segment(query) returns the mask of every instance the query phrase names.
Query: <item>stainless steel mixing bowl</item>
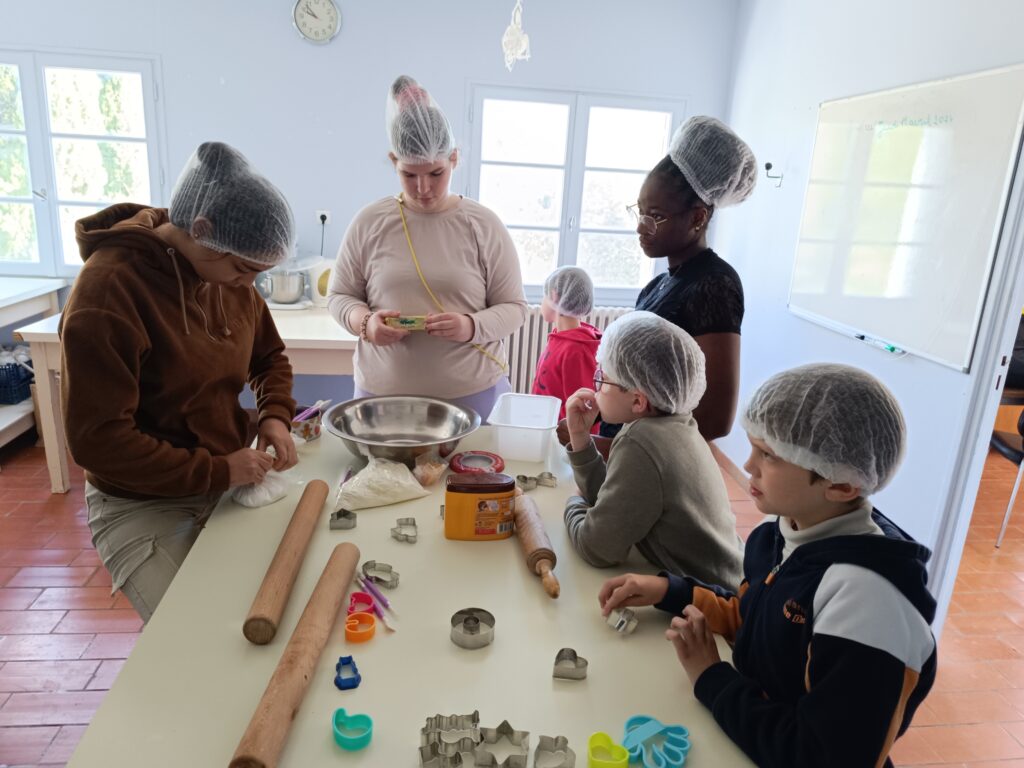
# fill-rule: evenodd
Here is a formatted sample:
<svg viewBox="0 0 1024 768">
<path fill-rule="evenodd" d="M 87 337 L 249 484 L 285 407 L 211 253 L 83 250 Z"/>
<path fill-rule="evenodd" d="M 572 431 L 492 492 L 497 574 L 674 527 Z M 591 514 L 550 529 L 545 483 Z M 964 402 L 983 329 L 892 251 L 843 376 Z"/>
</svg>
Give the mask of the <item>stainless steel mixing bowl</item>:
<svg viewBox="0 0 1024 768">
<path fill-rule="evenodd" d="M 359 456 L 371 455 L 403 462 L 412 469 L 418 455 L 435 451 L 445 458 L 453 452 L 461 439 L 475 431 L 481 425 L 481 417 L 475 411 L 441 399 L 419 396 L 396 395 L 362 398 L 340 403 L 328 409 L 323 417 L 323 423 L 329 432 L 338 436 L 354 455 Z"/>
</svg>

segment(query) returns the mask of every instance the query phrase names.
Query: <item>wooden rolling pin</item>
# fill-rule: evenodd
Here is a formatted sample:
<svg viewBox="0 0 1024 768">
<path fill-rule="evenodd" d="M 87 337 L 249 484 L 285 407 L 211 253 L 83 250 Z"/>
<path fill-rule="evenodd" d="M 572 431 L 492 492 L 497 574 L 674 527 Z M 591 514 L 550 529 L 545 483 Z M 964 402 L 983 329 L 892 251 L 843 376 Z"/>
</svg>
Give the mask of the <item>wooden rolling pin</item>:
<svg viewBox="0 0 1024 768">
<path fill-rule="evenodd" d="M 524 495 L 519 494 L 515 498 L 514 516 L 516 532 L 525 556 L 528 568 L 541 578 L 545 590 L 550 597 L 557 598 L 560 593 L 560 585 L 552 570 L 556 563 L 556 556 L 545 530 L 538 510 L 534 501 Z"/>
<path fill-rule="evenodd" d="M 263 645 L 273 640 L 309 543 L 327 497 L 329 489 L 325 482 L 315 479 L 307 484 L 266 573 L 243 626 L 243 634 L 251 643 Z"/>
<path fill-rule="evenodd" d="M 353 578 L 361 554 L 354 544 L 345 542 L 335 547 L 288 643 L 230 763 L 230 768 L 275 768 L 289 731 Z"/>
</svg>

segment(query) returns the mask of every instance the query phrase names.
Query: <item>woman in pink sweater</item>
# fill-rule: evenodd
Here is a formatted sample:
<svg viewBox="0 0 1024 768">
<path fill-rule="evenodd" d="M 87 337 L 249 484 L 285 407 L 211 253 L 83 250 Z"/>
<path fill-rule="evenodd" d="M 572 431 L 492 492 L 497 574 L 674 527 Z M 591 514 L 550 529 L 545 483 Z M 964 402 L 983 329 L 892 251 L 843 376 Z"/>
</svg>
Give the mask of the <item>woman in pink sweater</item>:
<svg viewBox="0 0 1024 768">
<path fill-rule="evenodd" d="M 504 340 L 525 321 L 526 307 L 517 252 L 506 228 L 494 213 L 478 203 L 450 192 L 450 182 L 458 157 L 450 124 L 429 94 L 410 77 L 401 76 L 391 85 L 387 114 L 392 160 L 401 185 L 402 194 L 373 202 L 358 213 L 350 225 L 338 255 L 329 290 L 329 309 L 336 320 L 360 338 L 355 355 L 355 396 L 417 394 L 444 398 L 472 408 L 486 417 L 498 395 L 510 389 Z M 413 317 L 413 329 L 389 326 L 388 318 Z"/>
</svg>

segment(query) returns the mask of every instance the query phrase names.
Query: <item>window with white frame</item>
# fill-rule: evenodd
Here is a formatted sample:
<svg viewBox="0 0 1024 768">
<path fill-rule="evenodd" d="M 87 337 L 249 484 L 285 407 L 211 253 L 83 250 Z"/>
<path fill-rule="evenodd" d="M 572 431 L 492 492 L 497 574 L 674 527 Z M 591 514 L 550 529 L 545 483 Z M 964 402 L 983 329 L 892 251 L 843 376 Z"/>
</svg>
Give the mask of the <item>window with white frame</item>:
<svg viewBox="0 0 1024 768">
<path fill-rule="evenodd" d="M 0 50 L 0 275 L 72 275 L 82 266 L 74 236 L 75 221 L 124 200 L 148 205 L 160 199 L 163 180 L 156 127 L 156 95 L 152 61 L 144 59 L 103 58 Z"/>
<path fill-rule="evenodd" d="M 677 101 L 604 96 L 588 94 L 475 86 L 470 111 L 471 158 L 469 195 L 495 211 L 508 227 L 518 251 L 529 299 L 537 301 L 546 275 L 558 266 L 572 264 L 585 268 L 594 280 L 597 304 L 632 305 L 638 291 L 652 277 L 654 264 L 640 250 L 634 224 L 625 206 L 635 202 L 645 176 L 666 153 L 672 129 L 682 120 L 685 105 Z"/>
</svg>

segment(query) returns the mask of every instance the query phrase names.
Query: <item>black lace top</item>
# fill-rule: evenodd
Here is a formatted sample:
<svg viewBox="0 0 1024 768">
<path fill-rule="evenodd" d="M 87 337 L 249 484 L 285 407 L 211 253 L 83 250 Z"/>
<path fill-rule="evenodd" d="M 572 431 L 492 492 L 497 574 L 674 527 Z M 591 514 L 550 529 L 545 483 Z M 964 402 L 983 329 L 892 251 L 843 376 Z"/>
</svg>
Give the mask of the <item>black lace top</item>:
<svg viewBox="0 0 1024 768">
<path fill-rule="evenodd" d="M 641 291 L 636 303 L 636 309 L 650 311 L 681 327 L 694 337 L 710 333 L 740 333 L 744 310 L 744 302 L 742 284 L 736 270 L 711 250 L 707 249 L 675 269 L 657 276 Z"/>
</svg>

